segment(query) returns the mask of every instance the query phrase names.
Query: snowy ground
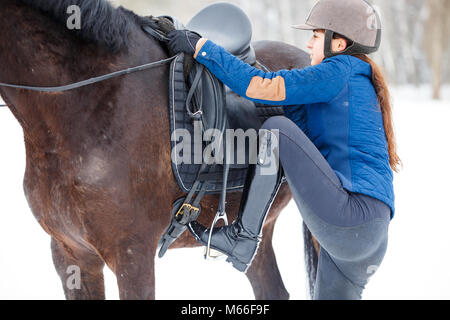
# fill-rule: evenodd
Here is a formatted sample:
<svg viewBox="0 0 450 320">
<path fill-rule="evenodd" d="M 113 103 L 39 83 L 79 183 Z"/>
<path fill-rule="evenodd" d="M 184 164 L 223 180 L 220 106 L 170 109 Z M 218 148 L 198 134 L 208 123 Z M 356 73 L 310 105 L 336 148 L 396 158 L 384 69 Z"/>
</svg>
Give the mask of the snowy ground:
<svg viewBox="0 0 450 320">
<path fill-rule="evenodd" d="M 447 201 L 450 197 L 449 141 L 450 137 L 450 90 L 446 90 L 442 101 L 436 102 L 427 98 L 430 94 L 427 88 L 418 89 L 410 87 L 394 90 L 394 112 L 399 154 L 404 164 L 404 170 L 395 175 L 396 215 L 391 223 L 389 248 L 383 263 L 368 285 L 364 294 L 364 299 L 450 299 L 450 206 Z M 23 137 L 21 128 L 7 108 L 0 108 L 0 237 L 0 299 L 64 299 L 60 281 L 54 269 L 51 257 L 49 236 L 39 226 L 29 209 L 23 193 L 22 182 L 25 165 Z M 207 262 L 202 260 L 202 249 L 178 249 L 169 251 L 163 259 L 156 262 L 157 299 L 253 299 L 252 289 L 245 276 L 223 261 Z M 292 299 L 307 299 L 301 230 L 301 217 L 293 202 L 284 211 L 277 223 L 274 238 L 274 246 L 282 276 Z M 105 267 L 107 299 L 118 299 L 118 293 L 114 275 Z M 189 278 L 174 283 L 174 276 L 179 270 L 181 265 L 188 270 Z"/>
</svg>

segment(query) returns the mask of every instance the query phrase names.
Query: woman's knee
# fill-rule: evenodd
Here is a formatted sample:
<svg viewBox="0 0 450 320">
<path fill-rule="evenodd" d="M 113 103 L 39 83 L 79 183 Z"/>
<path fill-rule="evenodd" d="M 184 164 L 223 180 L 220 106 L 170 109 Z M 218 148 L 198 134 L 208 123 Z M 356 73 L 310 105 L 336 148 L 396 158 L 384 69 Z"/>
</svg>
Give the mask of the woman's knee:
<svg viewBox="0 0 450 320">
<path fill-rule="evenodd" d="M 285 131 L 290 129 L 288 128 L 295 128 L 300 129 L 293 121 L 288 118 L 284 116 L 274 116 L 269 118 L 262 124 L 262 125 L 261 129 L 272 130 L 279 130 L 284 132 Z"/>
<path fill-rule="evenodd" d="M 261 128 L 267 130 L 274 132 L 279 137 L 285 137 L 290 139 L 294 141 L 309 141 L 308 137 L 305 134 L 297 124 L 288 118 L 284 116 L 275 116 L 271 117 L 264 122 Z"/>
</svg>

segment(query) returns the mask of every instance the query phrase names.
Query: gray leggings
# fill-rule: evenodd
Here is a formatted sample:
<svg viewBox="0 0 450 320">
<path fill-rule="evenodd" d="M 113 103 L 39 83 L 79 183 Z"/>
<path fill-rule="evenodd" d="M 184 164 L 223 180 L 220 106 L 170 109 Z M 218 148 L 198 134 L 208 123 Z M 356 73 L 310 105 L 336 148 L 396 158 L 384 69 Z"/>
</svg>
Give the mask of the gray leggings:
<svg viewBox="0 0 450 320">
<path fill-rule="evenodd" d="M 382 261 L 387 248 L 388 236 L 388 228 L 390 220 L 390 208 L 382 201 L 362 194 L 349 192 L 343 188 L 339 179 L 328 163 L 315 146 L 298 126 L 288 118 L 280 116 L 270 118 L 264 123 L 262 129 L 279 129 L 279 159 L 298 208 L 306 225 L 320 244 L 320 249 L 315 287 L 314 299 L 361 299 L 362 292 L 369 278 L 376 270 Z"/>
</svg>

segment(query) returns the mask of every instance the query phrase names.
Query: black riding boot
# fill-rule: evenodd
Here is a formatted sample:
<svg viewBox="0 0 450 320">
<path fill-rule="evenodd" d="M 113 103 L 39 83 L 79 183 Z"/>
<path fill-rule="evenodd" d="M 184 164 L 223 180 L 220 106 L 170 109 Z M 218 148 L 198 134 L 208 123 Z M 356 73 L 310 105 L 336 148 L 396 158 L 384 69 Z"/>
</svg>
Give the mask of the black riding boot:
<svg viewBox="0 0 450 320">
<path fill-rule="evenodd" d="M 211 238 L 210 247 L 227 255 L 228 257 L 227 261 L 232 263 L 235 268 L 242 272 L 246 272 L 256 254 L 262 235 L 262 229 L 266 216 L 277 193 L 281 182 L 282 172 L 279 168 L 278 161 L 278 146 L 273 146 L 274 141 L 278 144 L 277 139 L 271 138 L 271 134 L 264 134 L 260 146 L 268 140 L 266 144 L 267 148 L 261 147 L 258 157 L 258 162 L 249 166 L 239 211 L 238 217 L 231 225 L 218 228 L 214 228 Z M 190 230 L 199 242 L 206 246 L 208 241 L 210 231 L 196 221 L 191 223 Z M 274 163 L 271 161 L 276 161 L 276 168 L 274 168 Z M 272 165 L 271 169 L 268 168 Z"/>
</svg>

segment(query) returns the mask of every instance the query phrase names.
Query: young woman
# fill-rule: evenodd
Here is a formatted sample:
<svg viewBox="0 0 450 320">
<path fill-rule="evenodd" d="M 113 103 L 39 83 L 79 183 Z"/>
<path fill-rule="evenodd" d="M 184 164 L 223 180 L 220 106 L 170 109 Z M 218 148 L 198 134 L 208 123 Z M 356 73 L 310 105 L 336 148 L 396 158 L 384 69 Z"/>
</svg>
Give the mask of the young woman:
<svg viewBox="0 0 450 320">
<path fill-rule="evenodd" d="M 265 104 L 284 105 L 285 115 L 268 119 L 261 128 L 279 131 L 278 140 L 271 143 L 278 146 L 279 160 L 303 220 L 320 245 L 319 258 L 314 299 L 359 299 L 367 282 L 381 263 L 387 248 L 389 223 L 394 214 L 393 170 L 397 171 L 400 161 L 396 150 L 388 91 L 383 77 L 375 63 L 365 55 L 379 49 L 381 33 L 378 16 L 373 8 L 364 0 L 320 0 L 312 10 L 305 24 L 293 27 L 314 31 L 307 45 L 311 53 L 311 67 L 267 73 L 247 65 L 214 43 L 187 30 L 171 32 L 169 45 L 174 52 L 185 52 L 207 67 L 215 76 L 242 97 Z M 257 251 L 265 216 L 276 193 L 280 174 L 262 174 L 263 164 L 259 162 L 250 169 L 238 218 L 233 224 L 212 230 L 211 247 L 224 253 L 238 270 L 246 271 Z M 201 243 L 207 244 L 210 230 L 194 222 L 190 229 Z M 275 140 L 269 134 L 267 140 Z"/>
</svg>

